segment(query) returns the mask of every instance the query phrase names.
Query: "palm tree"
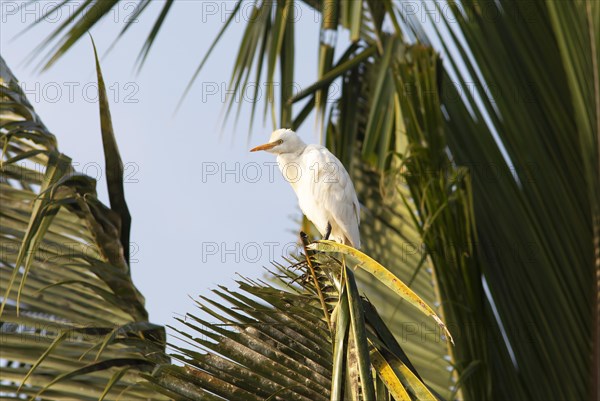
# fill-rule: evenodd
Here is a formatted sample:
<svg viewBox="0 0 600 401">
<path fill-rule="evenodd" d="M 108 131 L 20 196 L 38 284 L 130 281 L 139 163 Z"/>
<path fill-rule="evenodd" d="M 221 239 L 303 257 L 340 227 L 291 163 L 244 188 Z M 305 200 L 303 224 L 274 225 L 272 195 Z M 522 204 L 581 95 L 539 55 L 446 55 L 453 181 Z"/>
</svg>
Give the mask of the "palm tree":
<svg viewBox="0 0 600 401">
<path fill-rule="evenodd" d="M 339 60 L 333 61 L 335 42 L 319 41 L 319 80 L 298 94 L 292 94 L 295 36 L 292 0 L 255 2 L 232 74 L 233 87 L 243 91 L 251 74 L 269 84 L 266 101 L 275 125 L 299 127 L 313 109 L 321 119 L 326 143 L 350 170 L 366 210 L 363 226 L 364 250 L 409 284 L 429 305 L 435 305 L 453 335 L 456 346 L 447 348 L 420 314 L 391 298 L 373 276 L 357 272 L 357 279 L 397 340 L 416 332 L 424 341 L 402 343 L 403 349 L 432 391 L 445 398 L 484 399 L 594 399 L 598 389 L 598 276 L 600 272 L 600 83 L 598 61 L 600 6 L 592 1 L 471 1 L 434 3 L 437 21 L 419 19 L 428 2 L 310 0 L 304 2 L 322 14 L 322 38 L 339 29 L 349 29 L 352 41 Z M 57 30 L 58 49 L 48 61 L 48 67 L 118 2 L 114 0 L 81 4 L 80 9 L 90 5 L 95 12 L 78 13 Z M 211 392 L 205 372 L 222 372 L 227 367 L 213 363 L 195 365 L 201 372 L 172 367 L 157 370 L 183 381 L 193 394 L 201 394 L 191 383 Z M 173 3 L 167 0 L 139 56 L 142 63 Z M 342 95 L 329 109 L 324 100 L 333 81 L 341 81 Z M 142 371 L 155 388 L 173 390 L 175 386 Z M 325 296 L 317 297 L 320 284 L 302 288 L 315 296 L 321 311 Z M 341 288 L 331 278 L 322 288 L 336 288 L 339 301 Z M 273 83 L 278 76 L 281 89 L 277 100 Z M 241 1 L 223 28 L 227 28 L 241 7 Z M 149 1 L 141 1 L 137 11 L 143 13 Z M 196 355 L 182 351 L 187 363 Z M 377 354 L 368 359 L 376 367 Z M 115 206 L 116 213 L 124 217 L 122 208 Z M 195 373 L 197 381 L 185 380 Z M 303 107 L 294 114 L 295 104 Z"/>
<path fill-rule="evenodd" d="M 421 312 L 433 318 L 449 336 L 439 317 L 410 289 L 372 259 L 354 249 L 328 241 L 312 245 L 305 239 L 305 256 L 288 266 L 278 265 L 269 273 L 279 286 L 250 280 L 240 281 L 240 291 L 217 289 L 215 293 L 224 303 L 205 298 L 199 304 L 202 314 L 187 314 L 185 319 L 177 319 L 183 328 L 172 328 L 191 348 L 172 344 L 173 355 L 167 355 L 164 327 L 148 323 L 143 298 L 135 288 L 129 274 L 129 214 L 123 191 L 123 169 L 112 126 L 105 86 L 97 58 L 101 127 L 106 160 L 110 209 L 97 200 L 94 178 L 75 173 L 68 157 L 58 151 L 55 137 L 49 133 L 27 100 L 12 72 L 0 57 L 2 98 L 1 126 L 5 145 L 2 168 L 3 201 L 7 204 L 2 213 L 2 289 L 4 293 L 1 305 L 3 358 L 1 393 L 4 398 L 60 399 L 253 399 L 296 400 L 341 399 L 360 394 L 366 399 L 381 397 L 435 399 L 435 391 L 427 386 L 372 305 L 360 295 L 351 268 L 352 260 Z M 205 317 L 211 317 L 221 323 L 210 323 Z M 180 363 L 172 365 L 171 356 Z"/>
</svg>

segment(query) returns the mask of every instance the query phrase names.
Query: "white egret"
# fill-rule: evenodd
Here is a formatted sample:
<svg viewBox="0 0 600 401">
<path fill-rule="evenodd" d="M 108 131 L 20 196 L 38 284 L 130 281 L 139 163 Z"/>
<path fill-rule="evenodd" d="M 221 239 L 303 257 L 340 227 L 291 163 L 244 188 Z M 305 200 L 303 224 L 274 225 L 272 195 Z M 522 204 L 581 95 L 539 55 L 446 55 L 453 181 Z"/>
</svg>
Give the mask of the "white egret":
<svg viewBox="0 0 600 401">
<path fill-rule="evenodd" d="M 253 152 L 263 150 L 277 155 L 277 163 L 284 177 L 292 186 L 298 198 L 300 207 L 305 216 L 313 223 L 325 239 L 329 239 L 358 248 L 360 244 L 359 226 L 360 222 L 360 208 L 354 187 L 348 173 L 341 162 L 326 148 L 320 145 L 304 143 L 292 129 L 278 129 L 273 132 L 268 143 L 255 147 L 249 151 Z"/>
</svg>

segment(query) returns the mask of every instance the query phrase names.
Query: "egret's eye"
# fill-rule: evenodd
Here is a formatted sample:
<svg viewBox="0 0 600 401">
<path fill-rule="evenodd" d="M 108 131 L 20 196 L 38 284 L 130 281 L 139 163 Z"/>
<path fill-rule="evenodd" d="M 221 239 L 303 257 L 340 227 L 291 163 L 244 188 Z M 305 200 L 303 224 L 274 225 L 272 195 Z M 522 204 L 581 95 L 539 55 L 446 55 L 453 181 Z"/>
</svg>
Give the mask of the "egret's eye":
<svg viewBox="0 0 600 401">
<path fill-rule="evenodd" d="M 281 139 L 276 142 L 279 144 L 279 145 L 283 143 L 284 141 Z"/>
</svg>

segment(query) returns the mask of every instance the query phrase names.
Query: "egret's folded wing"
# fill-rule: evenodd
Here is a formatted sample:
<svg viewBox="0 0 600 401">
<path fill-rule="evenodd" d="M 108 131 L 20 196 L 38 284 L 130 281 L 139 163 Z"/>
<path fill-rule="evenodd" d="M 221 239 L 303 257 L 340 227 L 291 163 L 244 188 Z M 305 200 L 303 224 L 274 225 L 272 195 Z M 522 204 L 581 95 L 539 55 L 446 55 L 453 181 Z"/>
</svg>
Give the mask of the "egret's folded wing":
<svg viewBox="0 0 600 401">
<path fill-rule="evenodd" d="M 341 230 L 343 234 L 356 248 L 360 247 L 360 240 L 359 227 L 360 219 L 359 214 L 360 208 L 354 187 L 349 175 L 341 162 L 330 152 L 324 147 L 310 144 L 305 153 L 305 161 L 311 175 L 311 180 L 310 184 L 312 193 L 323 209 L 327 211 Z"/>
</svg>

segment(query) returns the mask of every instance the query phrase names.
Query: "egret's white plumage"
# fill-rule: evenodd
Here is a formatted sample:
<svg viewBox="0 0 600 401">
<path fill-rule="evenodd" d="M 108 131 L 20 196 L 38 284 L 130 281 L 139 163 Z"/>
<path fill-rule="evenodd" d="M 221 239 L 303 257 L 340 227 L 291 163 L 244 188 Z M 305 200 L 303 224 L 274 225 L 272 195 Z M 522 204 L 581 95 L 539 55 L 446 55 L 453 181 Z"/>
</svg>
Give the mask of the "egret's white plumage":
<svg viewBox="0 0 600 401">
<path fill-rule="evenodd" d="M 279 129 L 273 132 L 268 143 L 254 148 L 250 151 L 264 150 L 277 155 L 277 162 L 284 177 L 292 186 L 298 198 L 301 210 L 316 227 L 321 234 L 326 236 L 330 225 L 330 239 L 356 248 L 360 248 L 360 236 L 359 232 L 360 216 L 360 208 L 354 187 L 348 173 L 342 164 L 329 150 L 322 146 L 313 144 L 309 145 L 305 144 L 294 131 L 287 129 Z"/>
</svg>

